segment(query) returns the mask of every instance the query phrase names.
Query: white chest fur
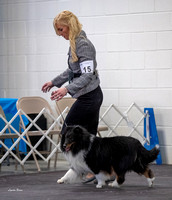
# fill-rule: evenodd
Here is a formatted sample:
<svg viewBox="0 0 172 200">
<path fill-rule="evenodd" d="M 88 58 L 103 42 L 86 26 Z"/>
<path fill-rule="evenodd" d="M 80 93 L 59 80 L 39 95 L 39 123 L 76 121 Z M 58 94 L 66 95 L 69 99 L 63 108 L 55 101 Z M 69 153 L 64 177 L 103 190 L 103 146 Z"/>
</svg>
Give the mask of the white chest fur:
<svg viewBox="0 0 172 200">
<path fill-rule="evenodd" d="M 80 151 L 77 155 L 73 156 L 71 152 L 69 152 L 66 154 L 65 155 L 66 159 L 67 159 L 71 166 L 71 168 L 72 168 L 79 174 L 81 174 L 91 172 L 90 168 L 88 166 L 85 162 L 84 155 L 85 151 Z"/>
</svg>

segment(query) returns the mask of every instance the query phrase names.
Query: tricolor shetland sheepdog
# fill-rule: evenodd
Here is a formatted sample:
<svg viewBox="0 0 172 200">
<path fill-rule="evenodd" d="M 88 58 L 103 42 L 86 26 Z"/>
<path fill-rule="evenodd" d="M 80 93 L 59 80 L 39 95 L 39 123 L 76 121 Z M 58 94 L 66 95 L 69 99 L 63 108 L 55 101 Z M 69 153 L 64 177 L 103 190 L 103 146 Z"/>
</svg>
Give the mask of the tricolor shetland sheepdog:
<svg viewBox="0 0 172 200">
<path fill-rule="evenodd" d="M 96 186 L 98 188 L 102 188 L 103 185 L 105 185 L 105 181 L 113 175 L 116 177 L 114 181 L 108 184 L 113 187 L 118 187 L 125 182 L 125 175 L 127 171 L 134 171 L 140 175 L 144 175 L 147 179 L 150 188 L 151 187 L 155 178 L 153 172 L 149 169 L 148 164 L 154 161 L 157 157 L 159 153 L 158 146 L 149 151 L 145 149 L 142 145 L 137 139 L 130 137 L 120 136 L 100 138 L 90 134 L 87 130 L 80 126 L 71 126 L 66 128 L 61 140 L 60 147 L 66 158 L 70 162 L 71 167 L 63 177 L 56 182 L 61 183 L 74 183 L 77 179 L 90 172 L 94 174 L 98 182 Z"/>
</svg>

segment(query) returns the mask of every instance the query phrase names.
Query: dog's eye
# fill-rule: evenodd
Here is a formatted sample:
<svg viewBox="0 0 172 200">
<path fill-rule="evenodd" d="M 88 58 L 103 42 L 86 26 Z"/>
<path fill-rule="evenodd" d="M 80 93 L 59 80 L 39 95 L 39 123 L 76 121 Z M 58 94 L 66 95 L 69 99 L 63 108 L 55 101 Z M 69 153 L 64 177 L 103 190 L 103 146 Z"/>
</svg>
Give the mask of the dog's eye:
<svg viewBox="0 0 172 200">
<path fill-rule="evenodd" d="M 74 139 L 70 136 L 66 137 L 66 139 L 70 140 Z"/>
<path fill-rule="evenodd" d="M 69 137 L 70 140 L 73 140 L 73 137 Z"/>
</svg>

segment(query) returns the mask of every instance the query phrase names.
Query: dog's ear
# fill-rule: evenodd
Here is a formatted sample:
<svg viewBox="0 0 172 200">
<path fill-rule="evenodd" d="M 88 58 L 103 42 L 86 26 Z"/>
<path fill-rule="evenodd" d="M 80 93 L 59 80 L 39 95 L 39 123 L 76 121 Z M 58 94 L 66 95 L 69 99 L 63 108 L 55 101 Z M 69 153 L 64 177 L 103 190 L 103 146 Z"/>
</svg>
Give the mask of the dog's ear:
<svg viewBox="0 0 172 200">
<path fill-rule="evenodd" d="M 83 131 L 81 126 L 75 126 L 73 130 L 75 133 L 79 134 L 83 132 Z"/>
<path fill-rule="evenodd" d="M 73 132 L 77 134 L 77 136 L 81 136 L 83 138 L 84 137 L 88 137 L 90 135 L 86 129 L 83 127 L 78 125 L 74 127 L 76 128 L 73 129 Z"/>
</svg>

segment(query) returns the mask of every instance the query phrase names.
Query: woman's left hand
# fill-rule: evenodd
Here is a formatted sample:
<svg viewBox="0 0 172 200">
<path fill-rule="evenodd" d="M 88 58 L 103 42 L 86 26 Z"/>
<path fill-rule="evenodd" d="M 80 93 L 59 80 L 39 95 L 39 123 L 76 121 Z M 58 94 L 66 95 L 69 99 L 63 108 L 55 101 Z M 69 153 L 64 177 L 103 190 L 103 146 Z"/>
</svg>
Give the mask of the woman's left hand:
<svg viewBox="0 0 172 200">
<path fill-rule="evenodd" d="M 67 94 L 68 90 L 64 87 L 65 88 L 60 88 L 57 90 L 52 92 L 51 95 L 51 100 L 57 100 L 57 101 L 61 99 Z"/>
</svg>

